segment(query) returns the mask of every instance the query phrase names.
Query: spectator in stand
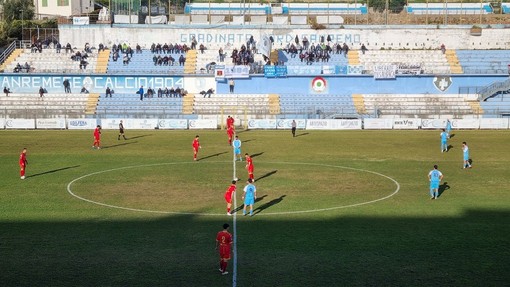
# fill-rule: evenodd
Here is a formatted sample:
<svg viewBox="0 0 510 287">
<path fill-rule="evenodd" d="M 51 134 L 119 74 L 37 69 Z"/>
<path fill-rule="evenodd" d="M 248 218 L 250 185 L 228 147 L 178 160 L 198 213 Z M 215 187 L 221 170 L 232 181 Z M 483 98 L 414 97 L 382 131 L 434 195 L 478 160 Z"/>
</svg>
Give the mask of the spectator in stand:
<svg viewBox="0 0 510 287">
<path fill-rule="evenodd" d="M 179 64 L 180 66 L 184 66 L 185 65 L 186 57 L 185 59 L 184 55 L 180 55 L 179 60 Z"/>
<path fill-rule="evenodd" d="M 167 97 L 170 96 L 170 97 L 174 97 L 175 95 L 175 91 L 174 87 L 171 87 L 168 93 L 167 92 Z"/>
<path fill-rule="evenodd" d="M 83 86 L 80 92 L 80 93 L 85 94 L 89 94 L 89 91 L 85 88 L 87 87 Z"/>
<path fill-rule="evenodd" d="M 234 82 L 233 78 L 230 78 L 229 83 L 229 87 L 230 93 L 234 93 L 235 82 Z"/>
<path fill-rule="evenodd" d="M 23 65 L 23 69 L 28 73 L 29 71 L 30 73 L 31 67 L 28 63 L 29 62 L 25 62 L 24 67 Z"/>
<path fill-rule="evenodd" d="M 71 93 L 70 84 L 69 80 L 67 79 L 66 78 L 63 82 L 64 90 L 65 88 L 65 93 Z"/>
<path fill-rule="evenodd" d="M 144 93 L 144 89 L 142 85 L 136 93 L 140 95 L 140 100 L 143 101 Z"/>
<path fill-rule="evenodd" d="M 349 49 L 349 48 L 345 42 L 342 47 L 342 51 L 344 56 L 347 57 L 347 56 Z"/>
<path fill-rule="evenodd" d="M 367 50 L 366 46 L 363 44 L 362 43 L 361 48 L 362 54 L 365 54 Z"/>
<path fill-rule="evenodd" d="M 142 53 L 142 50 L 140 45 L 138 43 L 136 46 L 136 53 Z"/>
<path fill-rule="evenodd" d="M 41 86 L 38 92 L 39 92 L 40 97 L 42 98 L 44 96 L 45 90 L 42 86 Z"/>
<path fill-rule="evenodd" d="M 440 48 L 443 55 L 444 53 L 445 55 L 446 49 L 444 43 L 443 45 L 442 43 Z"/>
<path fill-rule="evenodd" d="M 113 53 L 112 60 L 116 62 L 119 56 L 118 50 L 117 52 L 116 49 Z"/>
<path fill-rule="evenodd" d="M 224 62 L 224 58 L 225 58 L 224 52 L 222 48 L 220 48 L 218 52 L 219 54 L 219 60 L 220 62 Z"/>
<path fill-rule="evenodd" d="M 67 43 L 66 46 L 66 53 L 70 53 L 68 52 L 72 53 L 73 51 L 73 50 L 70 43 Z"/>
<path fill-rule="evenodd" d="M 11 93 L 10 89 L 4 86 L 3 92 L 4 92 L 6 97 L 10 96 L 9 95 L 9 93 Z"/>
<path fill-rule="evenodd" d="M 105 49 L 104 45 L 101 43 L 98 45 L 98 52 L 104 51 Z"/>
<path fill-rule="evenodd" d="M 111 87 L 107 87 L 105 92 L 106 96 L 104 97 L 108 97 L 108 96 L 112 97 L 113 92 L 112 91 L 110 88 Z"/>
<path fill-rule="evenodd" d="M 195 37 L 196 36 L 192 36 L 191 43 L 191 49 L 194 50 L 196 49 L 197 41 Z"/>
<path fill-rule="evenodd" d="M 152 98 L 153 97 L 154 91 L 150 86 L 147 91 L 147 96 L 148 98 Z"/>
<path fill-rule="evenodd" d="M 84 70 L 88 64 L 88 63 L 85 59 L 81 59 L 79 67 Z"/>
<path fill-rule="evenodd" d="M 62 44 L 58 43 L 56 45 L 56 53 L 61 53 L 61 45 Z"/>
<path fill-rule="evenodd" d="M 161 98 L 163 94 L 163 90 L 160 88 L 162 87 L 160 87 L 157 92 L 157 97 L 160 98 Z"/>
<path fill-rule="evenodd" d="M 88 53 L 92 53 L 90 46 L 90 44 L 88 43 L 86 43 L 84 49 L 85 52 Z"/>
<path fill-rule="evenodd" d="M 128 54 L 124 54 L 123 59 L 123 65 L 128 65 L 129 63 L 129 59 Z"/>
<path fill-rule="evenodd" d="M 199 49 L 202 55 L 203 53 L 204 55 L 204 50 L 207 48 L 202 44 L 200 44 Z"/>
</svg>

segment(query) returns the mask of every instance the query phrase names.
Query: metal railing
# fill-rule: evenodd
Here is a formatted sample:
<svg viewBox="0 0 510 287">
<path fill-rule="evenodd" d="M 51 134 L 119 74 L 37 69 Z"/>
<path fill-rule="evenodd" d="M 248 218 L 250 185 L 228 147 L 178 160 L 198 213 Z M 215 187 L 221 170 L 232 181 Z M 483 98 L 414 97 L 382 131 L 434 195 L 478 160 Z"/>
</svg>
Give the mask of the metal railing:
<svg viewBox="0 0 510 287">
<path fill-rule="evenodd" d="M 482 89 L 478 92 L 479 94 L 479 99 L 480 101 L 484 101 L 488 98 L 496 94 L 497 93 L 505 91 L 510 90 L 510 79 L 507 79 L 507 80 L 500 82 L 493 83 Z"/>
</svg>

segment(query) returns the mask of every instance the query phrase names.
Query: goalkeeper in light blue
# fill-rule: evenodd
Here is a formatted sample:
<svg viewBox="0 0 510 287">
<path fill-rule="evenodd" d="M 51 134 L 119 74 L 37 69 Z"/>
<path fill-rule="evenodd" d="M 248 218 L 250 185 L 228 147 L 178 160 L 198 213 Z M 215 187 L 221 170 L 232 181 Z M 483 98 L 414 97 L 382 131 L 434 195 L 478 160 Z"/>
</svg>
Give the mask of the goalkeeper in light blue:
<svg viewBox="0 0 510 287">
<path fill-rule="evenodd" d="M 443 178 L 443 174 L 438 170 L 438 166 L 434 164 L 434 169 L 429 172 L 428 176 L 430 184 L 430 191 L 431 199 L 437 199 L 439 195 L 438 192 L 440 183 Z"/>
<path fill-rule="evenodd" d="M 441 135 L 440 133 L 441 143 L 441 152 L 447 152 L 448 150 L 448 140 L 449 136 L 447 132 L 443 128 Z"/>
</svg>

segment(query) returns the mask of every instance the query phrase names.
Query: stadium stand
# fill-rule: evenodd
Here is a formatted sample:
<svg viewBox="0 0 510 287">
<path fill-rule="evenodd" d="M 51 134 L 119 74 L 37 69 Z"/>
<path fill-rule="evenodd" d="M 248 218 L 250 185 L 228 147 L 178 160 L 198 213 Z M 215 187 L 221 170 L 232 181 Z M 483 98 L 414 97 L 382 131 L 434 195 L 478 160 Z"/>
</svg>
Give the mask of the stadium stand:
<svg viewBox="0 0 510 287">
<path fill-rule="evenodd" d="M 39 97 L 35 90 L 33 94 L 23 94 L 13 93 L 8 96 L 10 97 L 0 97 L 0 106 L 5 107 L 5 114 L 6 118 L 62 118 L 66 117 L 71 118 L 85 118 L 87 104 L 90 94 L 46 94 L 42 97 Z"/>
<path fill-rule="evenodd" d="M 240 114 L 261 115 L 270 114 L 270 107 L 269 100 L 270 98 L 268 94 L 214 94 L 210 97 L 205 97 L 199 94 L 194 95 L 193 107 L 193 114 L 219 114 L 223 113 L 234 114 Z"/>
<path fill-rule="evenodd" d="M 358 53 L 360 64 L 364 66 L 364 73 L 370 74 L 373 72 L 374 66 L 388 64 L 393 64 L 397 65 L 397 74 L 445 74 L 450 72 L 450 65 L 444 54 L 439 50 L 370 50 L 364 54 L 360 51 L 357 51 Z"/>
<path fill-rule="evenodd" d="M 473 14 L 490 14 L 494 12 L 493 8 L 490 3 L 446 3 L 410 3 L 406 6 L 405 10 L 410 14 L 441 14 L 439 15 L 448 14 L 460 14 L 464 15 Z"/>
<path fill-rule="evenodd" d="M 359 115 L 356 109 L 351 95 L 333 94 L 324 95 L 312 94 L 280 94 L 279 101 L 280 99 L 281 114 L 285 114 L 289 117 L 301 117 L 304 115 L 316 115 L 332 117 L 354 118 L 358 118 Z"/>
<path fill-rule="evenodd" d="M 187 3 L 184 10 L 185 14 L 212 15 L 276 15 L 280 14 L 289 15 L 330 15 L 367 14 L 368 10 L 365 4 L 349 3 L 282 3 L 268 4 L 258 3 L 254 4 L 250 3 L 210 3 Z"/>
<path fill-rule="evenodd" d="M 128 63 L 124 63 L 122 52 L 116 61 L 114 59 L 114 53 L 110 53 L 108 64 L 108 74 L 117 74 L 121 73 L 126 74 L 138 74 L 142 73 L 163 74 L 184 74 L 185 66 L 179 64 L 179 59 L 181 55 L 184 56 L 184 54 L 175 52 L 171 53 L 153 53 L 149 50 L 143 49 L 137 53 L 133 53 L 133 56 L 129 58 Z M 174 63 L 166 62 L 169 64 L 164 64 L 162 60 L 160 64 L 155 64 L 155 58 L 161 57 L 163 59 L 165 56 L 174 58 Z"/>
<path fill-rule="evenodd" d="M 509 90 L 489 98 L 485 101 L 482 101 L 480 104 L 483 111 L 484 117 L 492 117 L 494 118 L 503 116 L 508 117 L 510 116 L 510 90 Z"/>
<path fill-rule="evenodd" d="M 7 64 L 5 70 L 9 72 L 15 72 L 19 70 L 18 72 L 43 73 L 67 73 L 65 74 L 74 73 L 78 74 L 81 73 L 89 73 L 96 70 L 97 53 L 86 53 L 82 51 L 80 52 L 81 56 L 75 60 L 70 57 L 77 55 L 76 52 L 70 53 L 66 53 L 64 48 L 61 53 L 57 53 L 55 49 L 44 49 L 40 52 L 34 52 L 29 49 L 25 49 L 9 64 Z M 24 67 L 20 70 L 17 65 L 23 66 L 27 63 L 30 67 L 28 70 Z M 84 55 L 88 55 L 83 59 L 88 63 L 83 67 L 81 60 Z M 54 64 L 58 62 L 58 66 Z"/>
<path fill-rule="evenodd" d="M 508 68 L 510 56 L 510 50 L 457 50 L 456 53 L 460 64 L 465 74 L 508 74 Z"/>
<path fill-rule="evenodd" d="M 133 94 L 115 94 L 111 97 L 106 97 L 106 94 L 101 94 L 97 105 L 96 114 L 101 117 L 110 118 L 117 118 L 121 117 L 126 118 L 153 118 L 178 117 L 183 111 L 183 97 L 158 97 L 156 93 L 151 97 L 146 94 L 143 101 L 141 101 L 139 96 L 133 92 Z M 190 95 L 184 96 L 189 97 Z"/>
<path fill-rule="evenodd" d="M 510 3 L 504 3 L 506 2 L 502 3 L 501 4 L 501 10 L 503 14 L 510 14 Z"/>
<path fill-rule="evenodd" d="M 440 116 L 454 118 L 466 115 L 474 115 L 473 107 L 471 102 L 478 102 L 468 96 L 470 95 L 456 94 L 363 94 L 364 109 L 368 117 L 381 118 L 392 118 L 396 115 L 403 117 L 435 118 Z"/>
</svg>

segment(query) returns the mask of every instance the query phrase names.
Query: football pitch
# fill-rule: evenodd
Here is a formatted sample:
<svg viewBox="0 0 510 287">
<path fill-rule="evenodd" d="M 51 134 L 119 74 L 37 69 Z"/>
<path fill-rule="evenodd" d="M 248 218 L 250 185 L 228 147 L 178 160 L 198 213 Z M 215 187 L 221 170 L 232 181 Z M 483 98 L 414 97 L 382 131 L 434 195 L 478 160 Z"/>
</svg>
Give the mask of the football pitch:
<svg viewBox="0 0 510 287">
<path fill-rule="evenodd" d="M 234 162 L 225 131 L 126 131 L 127 140 L 117 140 L 117 130 L 102 130 L 102 150 L 92 150 L 92 131 L 0 131 L 0 286 L 327 286 L 508 286 L 510 279 L 510 168 L 509 131 L 452 131 L 450 152 L 440 153 L 440 131 L 299 131 L 294 139 L 289 131 L 240 131 L 238 135 L 242 142 L 242 153 L 250 153 L 254 161 L 257 196 L 253 218 L 242 216 L 241 194 L 247 178 L 244 162 Z M 222 276 L 218 270 L 219 255 L 215 247 L 215 238 L 223 223 L 236 224 L 235 263 L 231 260 L 228 267 L 229 274 Z M 228 217 L 223 196 L 234 175 L 238 177 L 236 215 Z M 428 174 L 436 163 L 444 176 L 438 200 L 430 200 Z M 23 146 L 28 148 L 27 178 L 20 181 L 18 159 Z M 473 169 L 462 169 L 461 144 L 465 140 L 469 145 Z M 191 143 L 196 134 L 200 135 L 199 161 L 194 162 Z"/>
</svg>

